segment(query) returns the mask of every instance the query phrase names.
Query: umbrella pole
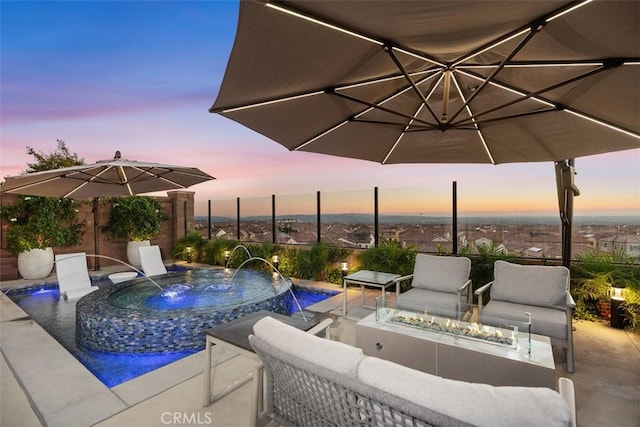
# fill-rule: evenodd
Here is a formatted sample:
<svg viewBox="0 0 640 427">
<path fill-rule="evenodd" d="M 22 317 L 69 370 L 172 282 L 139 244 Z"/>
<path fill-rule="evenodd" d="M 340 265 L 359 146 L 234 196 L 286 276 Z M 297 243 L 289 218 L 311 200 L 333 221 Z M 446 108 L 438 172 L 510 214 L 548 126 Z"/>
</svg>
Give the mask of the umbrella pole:
<svg viewBox="0 0 640 427">
<path fill-rule="evenodd" d="M 555 163 L 556 180 L 558 195 L 560 217 L 562 224 L 562 260 L 565 267 L 569 268 L 571 263 L 571 249 L 572 233 L 573 211 L 573 196 L 577 196 L 581 193 L 574 183 L 575 169 L 575 159 L 568 159 Z"/>
<path fill-rule="evenodd" d="M 94 198 L 93 201 L 94 226 L 94 254 L 97 255 L 99 254 L 99 198 Z M 94 271 L 100 271 L 100 257 L 94 257 Z"/>
</svg>

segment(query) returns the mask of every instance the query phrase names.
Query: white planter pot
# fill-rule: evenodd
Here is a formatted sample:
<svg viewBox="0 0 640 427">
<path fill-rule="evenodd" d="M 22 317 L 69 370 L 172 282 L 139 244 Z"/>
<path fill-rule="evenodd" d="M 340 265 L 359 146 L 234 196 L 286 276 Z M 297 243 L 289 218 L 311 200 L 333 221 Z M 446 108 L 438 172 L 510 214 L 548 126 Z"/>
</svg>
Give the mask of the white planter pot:
<svg viewBox="0 0 640 427">
<path fill-rule="evenodd" d="M 33 249 L 29 251 L 23 252 L 18 255 L 18 269 L 22 278 L 27 279 L 41 279 L 46 277 L 52 272 L 54 265 L 54 255 L 53 250 L 50 246 L 44 249 Z"/>
<path fill-rule="evenodd" d="M 146 240 L 144 241 L 129 241 L 127 247 L 127 256 L 129 263 L 133 266 L 137 268 L 141 266 L 140 256 L 139 253 L 138 248 L 142 246 L 150 246 L 150 240 Z"/>
</svg>

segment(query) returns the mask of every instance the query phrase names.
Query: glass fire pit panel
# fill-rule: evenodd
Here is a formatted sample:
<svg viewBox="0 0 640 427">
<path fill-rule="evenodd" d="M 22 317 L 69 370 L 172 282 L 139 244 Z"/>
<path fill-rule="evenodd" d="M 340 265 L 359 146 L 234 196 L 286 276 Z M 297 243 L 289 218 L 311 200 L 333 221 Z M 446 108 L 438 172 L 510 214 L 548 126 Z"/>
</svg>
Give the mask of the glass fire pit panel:
<svg viewBox="0 0 640 427">
<path fill-rule="evenodd" d="M 478 314 L 478 306 L 474 305 L 470 306 L 468 311 L 459 319 L 455 316 L 445 316 L 440 314 L 447 311 L 435 308 L 419 311 L 397 307 L 395 301 L 380 298 L 376 298 L 376 321 L 380 321 L 430 332 L 450 335 L 483 343 L 515 349 L 519 347 L 530 352 L 531 344 L 530 332 L 531 328 L 531 314 L 524 312 L 516 312 L 506 313 L 500 318 L 490 317 Z"/>
</svg>

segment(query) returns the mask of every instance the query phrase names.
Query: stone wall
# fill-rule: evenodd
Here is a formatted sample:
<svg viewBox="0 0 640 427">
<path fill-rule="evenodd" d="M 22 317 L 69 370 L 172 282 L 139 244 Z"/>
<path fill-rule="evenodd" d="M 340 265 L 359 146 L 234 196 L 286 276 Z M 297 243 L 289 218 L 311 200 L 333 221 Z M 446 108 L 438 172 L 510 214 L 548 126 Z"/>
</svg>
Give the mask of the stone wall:
<svg viewBox="0 0 640 427">
<path fill-rule="evenodd" d="M 82 241 L 79 245 L 68 247 L 54 247 L 54 253 L 58 254 L 80 252 L 85 252 L 89 254 L 98 254 L 122 260 L 127 261 L 126 250 L 128 242 L 124 239 L 114 239 L 102 231 L 100 227 L 105 225 L 108 221 L 112 204 L 105 199 L 92 200 L 86 199 L 79 202 L 78 220 L 84 224 Z M 155 197 L 168 219 L 164 223 L 160 234 L 150 241 L 152 245 L 159 245 L 164 259 L 171 259 L 176 242 L 183 237 L 194 228 L 194 192 L 184 191 L 169 191 L 166 197 Z M 0 280 L 12 280 L 18 278 L 17 259 L 6 250 L 7 244 L 6 234 L 10 223 L 3 218 L 0 229 Z M 88 264 L 90 269 L 119 264 L 118 262 L 102 258 L 88 257 Z M 10 205 L 16 202 L 18 196 L 9 194 L 0 196 L 0 205 Z M 94 208 L 97 202 L 98 211 L 97 225 L 94 219 Z"/>
</svg>

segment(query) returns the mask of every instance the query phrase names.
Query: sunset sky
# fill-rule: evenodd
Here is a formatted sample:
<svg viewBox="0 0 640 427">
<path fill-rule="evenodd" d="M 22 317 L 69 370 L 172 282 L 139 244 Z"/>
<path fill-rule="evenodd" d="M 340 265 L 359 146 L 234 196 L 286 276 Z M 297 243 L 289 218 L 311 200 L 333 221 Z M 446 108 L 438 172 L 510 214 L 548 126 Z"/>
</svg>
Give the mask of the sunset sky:
<svg viewBox="0 0 640 427">
<path fill-rule="evenodd" d="M 388 165 L 292 151 L 234 122 L 207 111 L 217 96 L 235 34 L 238 4 L 234 1 L 117 1 L 68 2 L 58 1 L 18 2 L 0 1 L 1 31 L 1 109 L 0 176 L 21 174 L 30 158 L 26 153 L 27 145 L 44 152 L 55 151 L 57 139 L 65 140 L 68 148 L 89 163 L 111 158 L 118 149 L 126 159 L 198 167 L 218 179 L 192 187 L 200 214 L 208 201 L 231 201 L 237 197 L 269 199 L 272 193 L 289 200 L 291 213 L 314 200 L 316 190 L 328 194 L 328 205 L 340 210 L 340 203 L 364 199 L 377 186 L 385 197 L 381 208 L 388 213 L 442 213 L 450 209 L 451 181 L 457 181 L 461 213 L 552 213 L 557 211 L 554 168 L 551 163 L 496 165 Z M 576 215 L 640 213 L 640 149 L 576 159 L 576 183 L 582 193 L 575 201 Z"/>
</svg>

